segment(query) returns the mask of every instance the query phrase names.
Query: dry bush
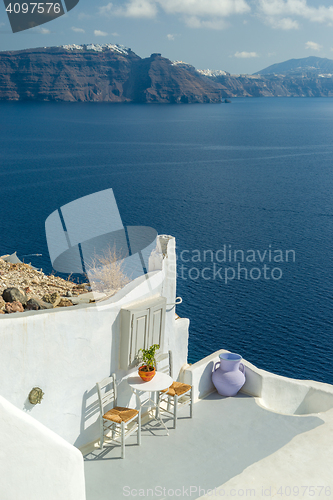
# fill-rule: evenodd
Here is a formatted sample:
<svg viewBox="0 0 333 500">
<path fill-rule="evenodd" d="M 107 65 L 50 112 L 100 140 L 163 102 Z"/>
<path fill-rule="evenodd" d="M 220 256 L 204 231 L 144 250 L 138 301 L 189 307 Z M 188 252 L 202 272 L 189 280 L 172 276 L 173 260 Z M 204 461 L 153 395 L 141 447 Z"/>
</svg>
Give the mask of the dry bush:
<svg viewBox="0 0 333 500">
<path fill-rule="evenodd" d="M 124 259 L 119 258 L 115 247 L 111 248 L 110 247 L 104 251 L 102 255 L 95 254 L 93 260 L 87 265 L 86 263 L 86 270 L 92 290 L 105 293 L 108 295 L 112 295 L 125 286 L 130 280 L 128 276 L 123 271 L 123 265 Z"/>
</svg>

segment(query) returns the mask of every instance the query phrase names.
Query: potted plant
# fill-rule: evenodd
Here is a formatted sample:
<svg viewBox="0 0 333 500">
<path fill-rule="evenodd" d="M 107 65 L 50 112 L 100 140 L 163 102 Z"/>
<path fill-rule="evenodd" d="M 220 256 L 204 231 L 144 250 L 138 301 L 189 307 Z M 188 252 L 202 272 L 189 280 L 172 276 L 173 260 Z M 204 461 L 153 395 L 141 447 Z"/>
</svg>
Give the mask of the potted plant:
<svg viewBox="0 0 333 500">
<path fill-rule="evenodd" d="M 157 350 L 161 347 L 157 344 L 154 344 L 147 349 L 140 349 L 139 352 L 142 352 L 142 364 L 139 368 L 138 372 L 141 379 L 145 381 L 149 381 L 155 376 L 156 370 L 156 363 L 155 354 Z"/>
</svg>

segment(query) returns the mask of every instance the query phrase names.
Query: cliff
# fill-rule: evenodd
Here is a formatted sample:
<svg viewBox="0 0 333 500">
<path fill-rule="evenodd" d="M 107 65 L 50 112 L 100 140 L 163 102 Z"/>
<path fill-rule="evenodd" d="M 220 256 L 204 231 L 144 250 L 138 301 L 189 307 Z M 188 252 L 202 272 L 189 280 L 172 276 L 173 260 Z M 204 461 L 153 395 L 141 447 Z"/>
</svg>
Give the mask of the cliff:
<svg viewBox="0 0 333 500">
<path fill-rule="evenodd" d="M 333 78 L 329 75 L 318 75 L 310 73 L 303 75 L 273 75 L 261 76 L 239 75 L 232 75 L 209 77 L 213 82 L 220 83 L 225 90 L 222 90 L 222 97 L 232 97 L 333 97 Z"/>
<path fill-rule="evenodd" d="M 182 103 L 221 102 L 221 83 L 211 81 L 197 73 L 173 63 L 159 54 L 143 59 L 130 50 L 118 45 L 105 44 L 101 45 L 79 46 L 75 45 L 49 48 L 42 48 L 0 53 L 0 100 L 73 101 Z"/>
<path fill-rule="evenodd" d="M 105 44 L 101 45 L 65 45 L 61 47 L 41 48 L 9 52 L 0 52 L 0 100 L 18 101 L 23 100 L 46 101 L 81 101 L 156 103 L 214 103 L 221 102 L 222 98 L 237 97 L 275 97 L 279 96 L 292 97 L 312 97 L 316 96 L 333 97 L 333 76 L 326 71 L 333 69 L 333 61 L 314 57 L 288 61 L 269 67 L 255 75 L 231 75 L 224 71 L 196 71 L 194 67 L 182 62 L 172 62 L 158 54 L 153 54 L 147 58 L 142 58 L 129 49 L 118 45 Z M 285 74 L 269 73 L 285 69 Z"/>
<path fill-rule="evenodd" d="M 261 75 L 270 75 L 274 74 L 277 75 L 306 74 L 310 73 L 317 74 L 333 74 L 333 60 L 314 56 L 310 56 L 310 57 L 298 59 L 292 59 L 279 63 L 274 64 L 254 74 Z"/>
<path fill-rule="evenodd" d="M 227 72 L 206 70 L 204 73 L 214 82 L 221 84 L 229 93 L 230 96 L 273 97 L 333 97 L 333 60 L 312 56 L 307 58 L 297 59 L 293 59 L 280 63 L 272 65 L 252 75 L 231 75 Z M 222 96 L 228 96 L 224 92 L 222 89 Z"/>
</svg>

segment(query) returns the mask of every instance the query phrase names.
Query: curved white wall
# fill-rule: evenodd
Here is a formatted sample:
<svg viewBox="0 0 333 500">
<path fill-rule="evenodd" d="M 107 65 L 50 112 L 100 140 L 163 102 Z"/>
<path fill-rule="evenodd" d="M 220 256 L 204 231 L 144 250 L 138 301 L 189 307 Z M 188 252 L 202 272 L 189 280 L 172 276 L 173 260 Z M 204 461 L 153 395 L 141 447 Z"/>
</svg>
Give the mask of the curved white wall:
<svg viewBox="0 0 333 500">
<path fill-rule="evenodd" d="M 171 270 L 175 264 L 175 241 L 172 237 L 168 243 L 168 252 L 165 258 L 157 259 L 158 264 L 153 272 L 149 273 L 149 279 L 143 276 L 131 282 L 115 296 L 106 301 L 85 306 L 79 305 L 74 307 L 43 311 L 34 311 L 20 314 L 0 315 L 0 394 L 17 407 L 29 413 L 35 418 L 71 443 L 80 448 L 96 439 L 99 434 L 97 397 L 95 383 L 114 372 L 120 381 L 126 373 L 119 368 L 120 332 L 120 310 L 126 304 L 160 295 L 167 297 L 167 307 L 164 349 L 179 347 L 175 354 L 175 364 L 178 370 L 186 361 L 187 351 L 188 322 L 184 320 L 176 325 L 175 318 L 175 308 L 171 305 L 175 302 L 176 276 Z M 31 389 L 36 386 L 41 388 L 45 394 L 41 403 L 34 406 L 29 403 L 28 396 Z M 119 404 L 127 404 L 132 392 L 126 391 L 123 383 L 119 396 Z"/>
<path fill-rule="evenodd" d="M 0 394 L 18 408 L 25 411 L 68 441 L 79 448 L 97 439 L 99 435 L 97 396 L 95 386 L 96 382 L 115 372 L 119 382 L 126 372 L 119 369 L 120 331 L 120 310 L 126 304 L 160 295 L 167 298 L 167 306 L 164 350 L 177 347 L 175 354 L 175 364 L 178 370 L 186 361 L 187 351 L 188 322 L 184 320 L 176 325 L 174 305 L 176 290 L 176 273 L 171 271 L 175 266 L 175 238 L 170 238 L 168 244 L 168 252 L 166 257 L 160 256 L 148 280 L 145 275 L 131 282 L 111 299 L 98 303 L 44 311 L 35 311 L 19 314 L 0 315 Z M 36 386 L 41 388 L 45 394 L 41 403 L 34 406 L 29 403 L 28 396 L 31 389 Z M 119 393 L 119 404 L 128 404 L 132 394 L 126 385 L 122 383 Z"/>
<path fill-rule="evenodd" d="M 259 399 L 259 403 L 263 406 L 274 411 L 287 414 L 302 415 L 325 412 L 333 407 L 333 387 L 327 384 L 304 380 L 299 380 L 282 377 L 262 371 L 262 389 Z M 248 367 L 248 376 L 251 377 L 250 367 Z M 245 385 L 242 392 L 246 392 L 246 387 Z"/>
<path fill-rule="evenodd" d="M 98 427 L 95 423 L 98 417 L 95 384 L 113 371 L 119 373 L 120 325 L 120 310 L 123 304 L 161 293 L 161 283 L 150 280 L 150 290 L 145 281 L 137 286 L 116 303 L 108 302 L 41 312 L 7 315 L 1 321 L 0 348 L 0 377 L 2 381 L 0 389 L 1 395 L 19 408 L 28 412 L 39 421 L 71 443 L 79 447 L 94 440 L 98 435 Z M 30 390 L 37 385 L 45 393 L 41 404 L 31 405 L 27 399 Z"/>
<path fill-rule="evenodd" d="M 246 370 L 246 383 L 240 391 L 257 398 L 257 402 L 264 407 L 268 409 L 279 413 L 301 415 L 324 412 L 333 408 L 333 386 L 328 384 L 305 380 L 298 380 L 280 376 L 260 369 L 243 359 Z M 223 353 L 228 351 L 222 349 L 186 368 L 182 375 L 182 381 L 194 385 L 194 397 L 197 399 L 204 397 L 211 392 L 215 391 L 211 378 L 215 363 L 219 360 L 219 354 Z"/>
<path fill-rule="evenodd" d="M 1 444 L 0 451 L 1 473 L 1 498 L 5 500 L 15 500 L 19 499 L 30 500 L 40 499 L 55 500 L 63 499 L 70 500 L 85 500 L 85 487 L 83 457 L 79 451 L 57 435 L 31 417 L 14 406 L 0 396 L 0 440 Z"/>
</svg>

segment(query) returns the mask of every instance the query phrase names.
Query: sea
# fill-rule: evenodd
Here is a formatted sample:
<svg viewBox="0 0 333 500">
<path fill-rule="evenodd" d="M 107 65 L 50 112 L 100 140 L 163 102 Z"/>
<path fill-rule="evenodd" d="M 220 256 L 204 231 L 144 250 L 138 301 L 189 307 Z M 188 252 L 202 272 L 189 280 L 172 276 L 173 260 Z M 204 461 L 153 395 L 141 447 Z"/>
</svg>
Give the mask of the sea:
<svg viewBox="0 0 333 500">
<path fill-rule="evenodd" d="M 113 189 L 123 224 L 127 226 L 151 226 L 160 234 L 173 235 L 176 239 L 178 263 L 177 296 L 182 298 L 176 314 L 190 319 L 189 346 L 189 362 L 194 362 L 221 348 L 237 353 L 260 368 L 289 377 L 333 383 L 333 98 L 234 98 L 230 104 L 163 105 L 143 104 L 0 102 L 0 255 L 17 252 L 18 257 L 48 273 L 52 271 L 45 234 L 45 220 L 57 208 L 76 199 L 107 188 Z"/>
</svg>

